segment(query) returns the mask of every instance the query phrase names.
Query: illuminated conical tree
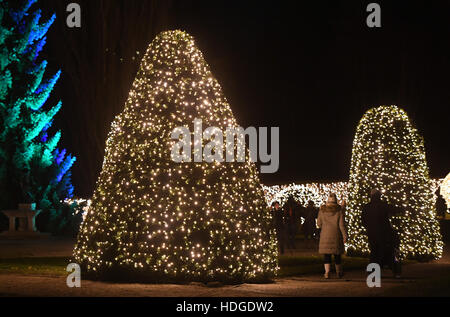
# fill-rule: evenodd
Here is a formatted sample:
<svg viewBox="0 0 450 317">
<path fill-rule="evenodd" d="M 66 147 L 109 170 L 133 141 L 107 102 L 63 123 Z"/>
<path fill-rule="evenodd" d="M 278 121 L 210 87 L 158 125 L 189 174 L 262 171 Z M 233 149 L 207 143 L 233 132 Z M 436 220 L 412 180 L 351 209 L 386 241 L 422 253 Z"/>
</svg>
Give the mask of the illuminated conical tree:
<svg viewBox="0 0 450 317">
<path fill-rule="evenodd" d="M 144 57 L 123 111 L 114 121 L 107 141 L 105 158 L 90 209 L 83 224 L 74 253 L 75 258 L 90 272 L 99 277 L 115 274 L 129 279 L 134 277 L 151 281 L 217 280 L 235 282 L 272 277 L 277 269 L 276 244 L 274 233 L 270 227 L 270 215 L 267 209 L 255 165 L 248 161 L 244 163 L 196 163 L 192 162 L 176 163 L 171 159 L 172 143 L 171 134 L 174 129 L 180 126 L 192 127 L 193 118 L 202 119 L 204 127 L 214 126 L 224 130 L 229 126 L 237 126 L 235 119 L 217 81 L 213 76 L 201 53 L 195 45 L 192 37 L 181 31 L 170 31 L 159 34 L 150 45 Z"/>
<path fill-rule="evenodd" d="M 357 129 L 354 141 L 349 184 L 349 196 L 348 211 L 346 217 L 349 229 L 349 240 L 347 245 L 349 253 L 357 254 L 369 252 L 367 237 L 361 223 L 361 214 L 363 206 L 368 203 L 371 189 L 376 188 L 383 192 L 383 200 L 404 210 L 404 214 L 391 217 L 391 224 L 400 234 L 400 252 L 403 257 L 422 259 L 431 259 L 441 257 L 443 248 L 439 225 L 436 219 L 436 212 L 434 204 L 434 194 L 431 189 L 423 139 L 412 125 L 405 111 L 395 106 L 382 106 L 369 110 L 362 118 Z"/>
</svg>

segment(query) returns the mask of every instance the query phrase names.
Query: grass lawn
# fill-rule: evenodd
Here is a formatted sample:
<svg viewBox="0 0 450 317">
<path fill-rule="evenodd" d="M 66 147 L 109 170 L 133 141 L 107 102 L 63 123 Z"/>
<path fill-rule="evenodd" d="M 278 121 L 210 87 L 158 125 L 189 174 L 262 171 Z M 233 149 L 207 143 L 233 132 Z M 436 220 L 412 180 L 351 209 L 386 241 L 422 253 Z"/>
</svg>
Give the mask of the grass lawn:
<svg viewBox="0 0 450 317">
<path fill-rule="evenodd" d="M 72 260 L 67 257 L 53 257 L 51 258 L 29 258 L 7 259 L 0 259 L 0 274 L 10 274 L 12 273 L 28 275 L 67 276 L 66 267 Z M 285 277 L 312 274 L 319 274 L 323 272 L 323 260 L 321 256 L 280 256 L 279 261 L 280 268 L 279 277 Z M 346 271 L 359 269 L 364 270 L 369 260 L 362 258 L 343 257 L 343 263 Z"/>
<path fill-rule="evenodd" d="M 66 267 L 70 262 L 70 258 L 64 257 L 53 257 L 51 258 L 29 258 L 7 259 L 0 259 L 0 274 L 9 274 L 16 273 L 14 274 L 35 275 L 60 276 L 67 276 Z"/>
</svg>

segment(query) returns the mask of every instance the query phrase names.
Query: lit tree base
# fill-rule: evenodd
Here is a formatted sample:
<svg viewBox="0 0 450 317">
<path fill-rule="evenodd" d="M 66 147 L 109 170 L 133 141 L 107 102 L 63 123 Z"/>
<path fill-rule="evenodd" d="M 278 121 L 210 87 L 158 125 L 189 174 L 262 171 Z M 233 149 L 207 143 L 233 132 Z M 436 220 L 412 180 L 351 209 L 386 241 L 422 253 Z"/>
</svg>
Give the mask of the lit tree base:
<svg viewBox="0 0 450 317">
<path fill-rule="evenodd" d="M 83 279 L 92 280 L 122 283 L 137 283 L 160 284 L 188 284 L 194 282 L 206 283 L 213 282 L 219 282 L 228 285 L 234 285 L 246 283 L 262 284 L 265 283 L 272 283 L 275 276 L 274 274 L 265 274 L 250 278 L 241 275 L 231 276 L 227 274 L 218 274 L 213 277 L 210 277 L 205 275 L 193 276 L 189 274 L 182 274 L 174 275 L 158 272 L 153 272 L 143 269 L 130 268 L 119 266 L 115 268 L 103 268 L 99 270 L 101 272 L 87 271 L 87 267 L 83 266 L 81 267 Z"/>
</svg>

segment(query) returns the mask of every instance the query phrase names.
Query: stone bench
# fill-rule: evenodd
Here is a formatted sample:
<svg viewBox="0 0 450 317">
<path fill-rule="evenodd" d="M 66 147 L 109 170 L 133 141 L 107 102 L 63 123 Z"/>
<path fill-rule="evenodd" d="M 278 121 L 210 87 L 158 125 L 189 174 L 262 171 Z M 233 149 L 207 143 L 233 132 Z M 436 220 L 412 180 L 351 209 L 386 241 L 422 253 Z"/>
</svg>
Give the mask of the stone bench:
<svg viewBox="0 0 450 317">
<path fill-rule="evenodd" d="M 34 205 L 30 204 L 20 204 L 19 209 L 15 210 L 3 210 L 2 212 L 9 220 L 9 230 L 1 233 L 0 238 L 13 239 L 36 239 L 45 238 L 49 236 L 49 234 L 44 234 L 37 231 L 35 225 L 35 219 L 37 215 L 42 211 L 40 210 L 35 210 Z M 16 219 L 20 221 L 16 231 Z"/>
</svg>

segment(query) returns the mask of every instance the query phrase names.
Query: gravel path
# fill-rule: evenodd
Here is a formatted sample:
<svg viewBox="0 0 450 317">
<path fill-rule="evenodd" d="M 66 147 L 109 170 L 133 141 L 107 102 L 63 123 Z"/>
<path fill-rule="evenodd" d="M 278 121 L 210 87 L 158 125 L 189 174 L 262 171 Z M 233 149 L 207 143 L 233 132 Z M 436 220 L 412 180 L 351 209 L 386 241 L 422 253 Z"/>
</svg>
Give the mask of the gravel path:
<svg viewBox="0 0 450 317">
<path fill-rule="evenodd" d="M 130 296 L 147 297 L 235 297 L 312 296 L 403 296 L 426 296 L 430 294 L 436 295 L 432 284 L 442 276 L 450 278 L 450 253 L 447 248 L 444 256 L 441 260 L 430 263 L 408 265 L 404 266 L 402 279 L 398 280 L 390 278 L 390 272 L 385 272 L 381 288 L 368 288 L 366 284 L 366 273 L 359 271 L 347 272 L 344 279 L 340 280 L 336 279 L 325 280 L 319 275 L 276 279 L 275 283 L 267 284 L 245 284 L 234 286 L 227 286 L 212 288 L 197 284 L 192 285 L 152 284 L 130 284 L 110 283 L 82 280 L 81 288 L 67 288 L 65 277 L 9 274 L 0 274 L 0 296 L 63 296 L 67 297 L 78 296 L 113 297 L 117 296 L 124 297 Z M 0 241 L 0 258 L 71 256 L 74 240 L 64 240 L 52 239 L 45 241 Z M 437 294 L 443 296 L 450 296 L 450 287 L 446 287 Z M 296 255 L 316 254 L 312 250 L 295 251 Z"/>
<path fill-rule="evenodd" d="M 85 296 L 89 297 L 118 296 L 122 297 L 131 296 L 143 297 L 147 296 L 154 297 L 238 297 L 309 296 L 382 296 L 388 293 L 397 296 L 426 296 L 429 290 L 413 287 L 418 281 L 436 278 L 443 274 L 449 275 L 450 269 L 450 264 L 416 264 L 405 266 L 403 279 L 397 280 L 389 278 L 382 279 L 382 287 L 369 289 L 366 285 L 364 272 L 348 272 L 343 280 L 333 279 L 325 280 L 318 276 L 309 276 L 278 279 L 273 284 L 248 284 L 211 288 L 200 285 L 144 284 L 128 284 L 108 283 L 92 281 L 82 281 L 81 288 L 68 288 L 64 277 L 38 276 L 30 276 L 10 274 L 0 274 L 0 296 Z M 450 289 L 439 295 L 450 296 Z"/>
</svg>

